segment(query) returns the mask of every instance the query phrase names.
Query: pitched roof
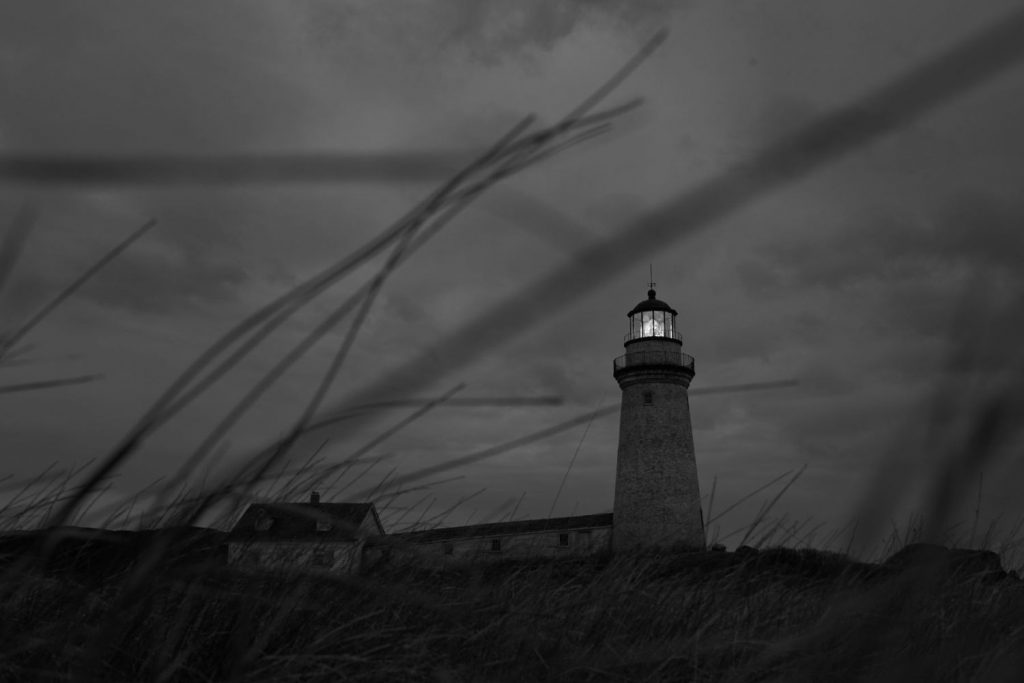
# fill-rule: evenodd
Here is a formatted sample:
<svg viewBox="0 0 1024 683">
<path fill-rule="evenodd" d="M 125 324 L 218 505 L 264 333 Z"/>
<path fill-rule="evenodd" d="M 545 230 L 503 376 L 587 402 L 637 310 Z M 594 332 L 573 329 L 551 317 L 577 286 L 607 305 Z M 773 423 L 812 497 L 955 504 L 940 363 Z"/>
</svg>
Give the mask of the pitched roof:
<svg viewBox="0 0 1024 683">
<path fill-rule="evenodd" d="M 358 528 L 370 514 L 379 534 L 383 529 L 373 503 L 271 503 L 266 504 L 251 504 L 230 532 L 228 541 L 249 540 L 276 540 L 280 541 L 320 539 L 339 540 L 356 540 Z M 318 524 L 326 523 L 322 530 L 318 530 Z"/>
<path fill-rule="evenodd" d="M 612 513 L 604 513 L 590 515 L 493 523 L 456 527 L 451 527 L 394 534 L 389 534 L 386 538 L 397 542 L 424 543 L 480 537 L 500 536 L 516 534 L 561 531 L 602 527 L 610 527 L 612 523 Z"/>
</svg>

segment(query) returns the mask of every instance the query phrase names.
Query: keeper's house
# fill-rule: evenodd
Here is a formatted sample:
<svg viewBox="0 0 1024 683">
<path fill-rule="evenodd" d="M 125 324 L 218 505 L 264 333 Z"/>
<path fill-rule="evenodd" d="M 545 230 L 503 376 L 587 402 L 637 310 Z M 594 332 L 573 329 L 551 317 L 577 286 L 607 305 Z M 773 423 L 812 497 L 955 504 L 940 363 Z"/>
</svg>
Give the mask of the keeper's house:
<svg viewBox="0 0 1024 683">
<path fill-rule="evenodd" d="M 373 503 L 321 503 L 317 493 L 313 493 L 308 503 L 251 504 L 234 526 L 227 539 L 229 563 L 276 569 L 309 569 L 340 573 L 359 572 L 362 566 L 363 548 L 367 540 L 385 533 Z"/>
</svg>

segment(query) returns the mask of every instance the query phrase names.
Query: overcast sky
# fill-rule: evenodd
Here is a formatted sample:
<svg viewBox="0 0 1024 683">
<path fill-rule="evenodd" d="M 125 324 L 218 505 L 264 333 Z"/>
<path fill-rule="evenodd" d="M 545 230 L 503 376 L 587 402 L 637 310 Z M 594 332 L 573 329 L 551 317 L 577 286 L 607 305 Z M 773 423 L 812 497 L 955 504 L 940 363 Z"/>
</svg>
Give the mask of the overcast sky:
<svg viewBox="0 0 1024 683">
<path fill-rule="evenodd" d="M 545 0 L 132 2 L 7 2 L 0 6 L 0 148 L 9 153 L 105 155 L 452 151 L 481 150 L 528 112 L 550 124 L 588 95 L 663 27 L 668 40 L 608 101 L 645 100 L 608 135 L 571 150 L 501 185 L 466 211 L 388 281 L 330 399 L 336 401 L 439 343 L 465 323 L 569 263 L 586 247 L 627 229 L 640 218 L 834 108 L 851 103 L 1010 12 L 1017 3 L 892 0 L 850 3 L 579 0 L 554 3 Z M 391 455 L 352 488 L 507 441 L 620 400 L 610 361 L 621 352 L 627 311 L 645 296 L 650 262 L 660 297 L 678 310 L 685 351 L 696 357 L 695 388 L 796 378 L 798 388 L 691 398 L 702 493 L 716 483 L 716 511 L 785 472 L 807 467 L 772 512 L 831 530 L 880 501 L 879 476 L 906 502 L 924 490 L 954 439 L 921 445 L 935 391 L 948 399 L 1000 377 L 1021 342 L 1020 295 L 1023 283 L 1024 69 L 1015 66 L 906 125 L 670 244 L 647 243 L 645 257 L 608 276 L 590 271 L 586 296 L 541 296 L 507 342 L 401 398 L 435 396 L 463 381 L 462 396 L 561 396 L 560 407 L 439 408 L 372 451 Z M 234 322 L 381 231 L 445 178 L 442 174 L 416 180 L 226 186 L 121 184 L 78 187 L 7 182 L 0 190 L 0 225 L 9 225 L 26 201 L 38 210 L 37 221 L 0 303 L 1 329 L 12 329 L 127 234 L 152 217 L 159 223 L 33 332 L 25 364 L 0 367 L 0 384 L 102 372 L 103 380 L 74 387 L 0 395 L 0 440 L 4 471 L 21 477 L 102 457 L 186 364 Z M 553 514 L 593 513 L 611 510 L 618 425 L 614 415 L 553 437 L 452 472 L 462 479 L 436 487 L 432 515 L 478 489 L 487 489 L 452 514 L 451 521 L 478 520 L 525 493 L 516 516 L 546 516 L 576 447 L 580 452 Z M 373 273 L 364 268 L 290 323 L 269 345 L 151 439 L 122 469 L 112 491 L 125 496 L 175 469 L 237 396 L 327 311 Z M 343 325 L 277 386 L 232 433 L 225 464 L 280 433 L 295 419 L 345 330 Z M 1006 456 L 985 464 L 981 514 L 985 519 L 1022 514 L 1020 459 Z M 370 425 L 330 433 L 323 459 L 337 462 L 405 413 L 392 410 Z M 996 331 L 976 366 L 949 368 L 948 356 L 963 338 L 978 340 L 993 319 Z M 722 536 L 747 523 L 776 487 L 721 520 Z M 977 474 L 969 473 L 969 498 L 955 515 L 974 514 Z M 981 279 L 988 288 L 964 307 L 968 283 Z"/>
</svg>

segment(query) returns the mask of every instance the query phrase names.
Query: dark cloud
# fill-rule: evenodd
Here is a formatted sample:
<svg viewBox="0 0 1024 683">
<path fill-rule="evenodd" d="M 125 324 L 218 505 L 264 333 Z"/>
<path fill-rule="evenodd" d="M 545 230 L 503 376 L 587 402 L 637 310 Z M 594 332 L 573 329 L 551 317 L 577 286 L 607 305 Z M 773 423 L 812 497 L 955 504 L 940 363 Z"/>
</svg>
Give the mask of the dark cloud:
<svg viewBox="0 0 1024 683">
<path fill-rule="evenodd" d="M 754 143 L 760 145 L 770 144 L 785 136 L 790 135 L 816 116 L 822 114 L 822 108 L 805 97 L 801 97 L 785 92 L 773 92 L 770 99 L 756 111 L 751 114 L 751 118 L 744 128 L 737 134 L 737 141 L 743 145 Z"/>
<path fill-rule="evenodd" d="M 173 311 L 197 307 L 214 307 L 236 300 L 240 288 L 248 281 L 248 274 L 235 264 L 210 255 L 201 249 L 178 243 L 164 243 L 157 248 L 144 251 L 138 249 L 130 256 L 119 260 L 111 266 L 105 277 L 87 291 L 86 297 L 101 305 L 144 315 L 165 315 Z"/>
<path fill-rule="evenodd" d="M 325 0 L 313 0 L 300 5 L 308 32 L 316 44 L 329 49 L 340 41 L 384 40 L 404 51 L 407 56 L 436 57 L 439 53 L 453 48 L 486 65 L 493 65 L 509 57 L 521 57 L 536 51 L 548 51 L 579 28 L 586 25 L 601 27 L 646 38 L 669 19 L 672 12 L 680 9 L 689 3 L 672 0 L 649 0 L 639 3 L 628 0 L 566 0 L 562 2 L 531 0 L 508 2 L 501 0 L 461 0 L 431 4 L 406 3 L 370 4 L 338 3 Z"/>
<path fill-rule="evenodd" d="M 472 55 L 483 62 L 494 62 L 508 55 L 532 49 L 549 50 L 569 35 L 581 24 L 590 23 L 628 31 L 650 30 L 666 20 L 673 9 L 678 9 L 681 4 L 665 0 L 638 3 L 627 0 L 576 0 L 554 3 L 543 0 L 509 3 L 498 0 L 463 0 L 450 38 L 465 44 Z"/>
<path fill-rule="evenodd" d="M 252 263 L 247 254 L 240 255 L 231 233 L 218 224 L 216 209 L 189 223 L 181 213 L 167 212 L 163 220 L 105 266 L 80 288 L 64 308 L 88 302 L 119 312 L 161 315 L 200 309 L 220 309 L 236 300 L 250 278 L 247 268 Z M 130 232 L 146 221 L 137 217 L 132 225 L 132 216 L 110 210 L 101 203 L 58 199 L 45 205 L 25 253 L 14 270 L 11 290 L 6 299 L 12 310 L 23 316 L 53 297 L 93 265 Z M 210 202 L 198 202 L 197 206 L 212 209 Z"/>
<path fill-rule="evenodd" d="M 125 312 L 137 315 L 165 315 L 199 308 L 213 309 L 236 300 L 239 288 L 247 281 L 248 275 L 235 265 L 212 260 L 200 253 L 186 250 L 174 245 L 164 245 L 162 249 L 139 251 L 119 259 L 79 292 L 75 298 L 75 303 L 89 301 L 115 312 Z M 38 307 L 58 293 L 68 282 L 51 275 L 43 279 L 24 273 L 18 276 L 12 289 L 11 298 L 19 302 L 20 307 Z"/>
<path fill-rule="evenodd" d="M 795 290 L 826 290 L 853 302 L 857 297 L 870 296 L 878 306 L 870 323 L 890 332 L 896 327 L 928 334 L 943 333 L 966 275 L 982 273 L 1005 278 L 1024 288 L 1024 273 L 1019 269 L 1024 257 L 1024 204 L 977 192 L 968 192 L 954 198 L 942 200 L 922 214 L 895 209 L 870 212 L 852 219 L 846 219 L 838 230 L 819 235 L 812 232 L 763 244 L 754 255 L 736 265 L 736 275 L 745 292 L 755 300 L 765 301 Z"/>
<path fill-rule="evenodd" d="M 107 153 L 132 149 L 180 151 L 187 149 L 228 149 L 267 139 L 295 119 L 293 84 L 274 68 L 274 53 L 280 45 L 271 26 L 260 22 L 260 13 L 231 11 L 242 7 L 232 2 L 203 7 L 195 3 L 111 3 L 101 10 L 63 1 L 46 6 L 34 4 L 5 5 L 0 22 L 1 63 L 10 78 L 5 78 L 4 109 L 0 123 L 0 136 L 8 147 L 52 150 L 65 153 L 80 150 L 101 150 Z"/>
<path fill-rule="evenodd" d="M 0 117 L 0 147 L 22 153 L 93 154 L 158 153 L 182 154 L 272 147 L 301 133 L 301 105 L 306 99 L 301 78 L 295 78 L 296 55 L 264 9 L 231 0 L 215 6 L 204 3 L 106 3 L 103 8 L 84 8 L 74 3 L 5 6 L 0 12 L 0 68 L 5 76 Z M 165 313 L 199 304 L 231 301 L 255 271 L 265 271 L 285 250 L 269 253 L 256 261 L 236 244 L 261 213 L 276 206 L 263 195 L 205 193 L 189 188 L 168 194 L 113 191 L 108 194 L 36 193 L 34 188 L 15 188 L 37 196 L 44 216 L 16 277 L 18 308 L 55 293 L 116 242 L 117 229 L 128 220 L 158 219 L 160 226 L 116 260 L 81 291 L 77 298 L 135 312 Z M 288 266 L 279 262 L 272 273 L 259 272 L 260 279 L 288 280 Z M 58 241 L 47 236 L 65 231 Z"/>
</svg>

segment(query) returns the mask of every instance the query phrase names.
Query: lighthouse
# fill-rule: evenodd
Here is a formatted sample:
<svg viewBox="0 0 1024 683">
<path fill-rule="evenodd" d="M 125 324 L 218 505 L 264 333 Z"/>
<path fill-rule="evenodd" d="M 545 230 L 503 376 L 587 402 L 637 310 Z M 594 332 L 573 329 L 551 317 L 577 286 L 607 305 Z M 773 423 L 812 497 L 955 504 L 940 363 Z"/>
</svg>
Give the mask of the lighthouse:
<svg viewBox="0 0 1024 683">
<path fill-rule="evenodd" d="M 613 361 L 613 374 L 622 392 L 612 534 L 612 546 L 615 551 L 651 547 L 684 547 L 704 549 L 705 539 L 689 406 L 688 389 L 694 373 L 694 357 L 682 352 L 682 339 L 676 327 L 677 310 L 657 298 L 652 281 L 646 297 L 628 313 L 629 326 L 624 345 L 626 353 Z"/>
</svg>

